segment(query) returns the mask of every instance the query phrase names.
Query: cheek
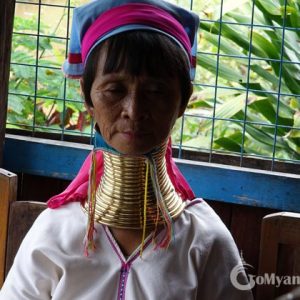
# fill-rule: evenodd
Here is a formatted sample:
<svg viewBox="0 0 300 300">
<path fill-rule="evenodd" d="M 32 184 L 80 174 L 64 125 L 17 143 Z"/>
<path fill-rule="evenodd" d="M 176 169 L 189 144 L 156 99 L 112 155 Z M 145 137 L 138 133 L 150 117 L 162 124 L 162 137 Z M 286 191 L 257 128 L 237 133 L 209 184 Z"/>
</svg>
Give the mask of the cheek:
<svg viewBox="0 0 300 300">
<path fill-rule="evenodd" d="M 111 120 L 110 116 L 103 114 L 99 115 L 97 114 L 95 118 L 94 116 L 94 121 L 97 123 L 101 134 L 105 141 L 110 144 L 111 140 L 113 136 L 115 126 L 115 122 L 112 120 Z"/>
<path fill-rule="evenodd" d="M 154 125 L 153 128 L 154 135 L 159 142 L 161 142 L 169 136 L 171 132 L 177 118 L 177 115 L 166 113 L 168 114 L 161 115 L 160 118 L 157 118 L 155 123 L 155 127 Z"/>
<path fill-rule="evenodd" d="M 160 124 L 165 128 L 169 128 L 171 129 L 174 125 L 179 115 L 179 109 L 176 104 L 177 103 L 173 103 L 163 110 L 160 110 L 158 113 L 156 110 L 156 116 L 155 118 L 158 124 Z"/>
<path fill-rule="evenodd" d="M 112 111 L 108 109 L 104 106 L 97 105 L 99 106 L 96 106 L 94 110 L 95 112 L 95 117 L 102 119 L 106 119 L 108 120 L 112 118 Z"/>
<path fill-rule="evenodd" d="M 100 128 L 100 129 L 104 129 L 106 130 L 112 125 L 114 118 L 114 117 L 111 111 L 107 111 L 102 109 L 96 109 L 94 115 L 94 121 L 97 122 L 97 123 Z"/>
<path fill-rule="evenodd" d="M 94 106 L 94 121 L 97 123 L 100 130 L 101 134 L 108 143 L 111 138 L 117 127 L 119 111 L 116 107 L 108 107 L 104 105 L 100 105 L 99 103 L 95 103 Z"/>
<path fill-rule="evenodd" d="M 101 124 L 104 126 L 99 126 L 102 137 L 108 142 L 110 141 L 111 137 L 112 133 L 111 135 L 111 126 L 107 126 L 106 124 Z"/>
</svg>

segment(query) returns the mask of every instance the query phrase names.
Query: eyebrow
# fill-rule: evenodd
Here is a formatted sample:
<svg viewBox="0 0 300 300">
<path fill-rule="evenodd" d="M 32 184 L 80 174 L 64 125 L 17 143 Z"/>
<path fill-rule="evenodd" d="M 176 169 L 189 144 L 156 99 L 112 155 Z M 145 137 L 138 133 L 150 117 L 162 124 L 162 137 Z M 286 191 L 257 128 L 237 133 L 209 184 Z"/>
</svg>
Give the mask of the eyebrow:
<svg viewBox="0 0 300 300">
<path fill-rule="evenodd" d="M 112 73 L 102 74 L 101 77 L 101 83 L 105 84 L 108 81 L 119 82 L 126 81 L 131 77 L 132 77 L 129 73 L 125 73 L 121 72 L 123 73 Z M 135 76 L 141 78 L 141 81 L 146 83 L 153 84 L 162 84 L 164 85 L 168 78 L 162 77 L 156 78 L 158 77 L 147 76 L 141 75 L 143 76 Z"/>
</svg>

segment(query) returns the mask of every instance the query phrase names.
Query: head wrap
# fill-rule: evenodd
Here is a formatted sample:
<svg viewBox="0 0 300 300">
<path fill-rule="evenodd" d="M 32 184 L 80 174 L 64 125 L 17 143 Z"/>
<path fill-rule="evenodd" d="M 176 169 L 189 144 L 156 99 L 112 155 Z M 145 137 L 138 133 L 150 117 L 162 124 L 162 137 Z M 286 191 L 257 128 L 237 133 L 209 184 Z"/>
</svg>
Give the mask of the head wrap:
<svg viewBox="0 0 300 300">
<path fill-rule="evenodd" d="M 126 31 L 139 30 L 148 30 L 158 32 L 167 36 L 178 44 L 185 51 L 190 63 L 190 76 L 192 81 L 195 75 L 197 44 L 197 31 L 199 23 L 199 19 L 197 15 L 173 4 L 160 0 L 96 0 L 85 5 L 74 9 L 72 26 L 68 57 L 63 66 L 63 71 L 67 77 L 74 78 L 80 78 L 83 73 L 85 64 L 90 53 L 97 45 L 110 37 Z"/>
</svg>

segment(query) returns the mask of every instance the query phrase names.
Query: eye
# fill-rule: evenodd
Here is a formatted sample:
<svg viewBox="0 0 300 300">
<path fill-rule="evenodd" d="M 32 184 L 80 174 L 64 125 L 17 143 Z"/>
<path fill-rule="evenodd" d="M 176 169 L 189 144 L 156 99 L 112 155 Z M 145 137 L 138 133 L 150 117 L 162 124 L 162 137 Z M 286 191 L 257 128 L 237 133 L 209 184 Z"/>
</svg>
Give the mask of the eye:
<svg viewBox="0 0 300 300">
<path fill-rule="evenodd" d="M 160 84 L 150 84 L 146 87 L 145 91 L 146 93 L 158 96 L 159 95 L 165 95 L 167 90 L 166 87 Z"/>
<path fill-rule="evenodd" d="M 104 91 L 109 93 L 116 94 L 120 94 L 125 92 L 125 87 L 123 85 L 119 84 L 109 84 L 105 89 Z"/>
<path fill-rule="evenodd" d="M 149 93 L 158 94 L 160 94 L 164 92 L 160 89 L 156 88 L 151 88 L 147 89 L 148 94 Z"/>
<path fill-rule="evenodd" d="M 107 100 L 112 101 L 118 101 L 127 93 L 126 88 L 123 84 L 119 83 L 108 83 L 102 90 L 102 94 Z"/>
</svg>

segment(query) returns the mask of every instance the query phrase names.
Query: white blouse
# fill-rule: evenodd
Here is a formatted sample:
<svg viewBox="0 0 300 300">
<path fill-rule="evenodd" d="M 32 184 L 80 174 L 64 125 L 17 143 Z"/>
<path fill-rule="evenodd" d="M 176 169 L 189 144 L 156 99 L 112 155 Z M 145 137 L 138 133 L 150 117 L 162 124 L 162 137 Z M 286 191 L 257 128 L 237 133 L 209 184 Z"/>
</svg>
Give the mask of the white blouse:
<svg viewBox="0 0 300 300">
<path fill-rule="evenodd" d="M 87 218 L 79 203 L 71 203 L 58 209 L 46 209 L 37 219 L 25 238 L 16 256 L 14 263 L 0 292 L 0 300 L 125 300 L 244 300 L 253 299 L 250 291 L 240 291 L 233 286 L 230 280 L 230 271 L 241 262 L 237 248 L 229 232 L 221 220 L 206 202 L 200 199 L 196 199 L 192 201 L 187 201 L 185 210 L 174 223 L 175 238 L 167 250 L 154 248 L 151 234 L 147 237 L 142 256 L 140 258 L 139 247 L 126 259 L 107 226 L 96 224 L 96 251 L 85 258 L 83 242 L 85 234 Z M 247 282 L 246 274 L 242 271 L 239 275 L 239 281 Z"/>
</svg>

